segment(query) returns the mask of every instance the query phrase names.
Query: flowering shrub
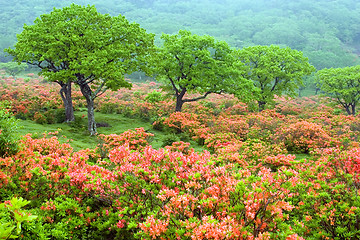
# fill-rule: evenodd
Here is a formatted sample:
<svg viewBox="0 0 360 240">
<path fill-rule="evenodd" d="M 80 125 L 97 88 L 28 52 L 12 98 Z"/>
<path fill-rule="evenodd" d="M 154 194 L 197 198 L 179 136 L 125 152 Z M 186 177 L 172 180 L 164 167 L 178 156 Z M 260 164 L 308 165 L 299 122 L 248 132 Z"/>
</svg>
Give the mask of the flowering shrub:
<svg viewBox="0 0 360 240">
<path fill-rule="evenodd" d="M 134 130 L 129 130 L 119 135 L 115 134 L 106 135 L 100 134 L 99 137 L 103 142 L 100 147 L 100 151 L 103 152 L 107 153 L 114 148 L 125 144 L 129 144 L 129 148 L 132 149 L 141 149 L 146 146 L 148 145 L 148 139 L 154 134 L 148 133 L 142 128 L 137 128 Z"/>
<path fill-rule="evenodd" d="M 263 159 L 263 165 L 266 166 L 267 166 L 276 171 L 276 169 L 282 166 L 291 166 L 292 162 L 295 160 L 296 156 L 294 155 L 290 155 L 278 154 L 280 155 L 272 156 L 268 156 Z"/>
<path fill-rule="evenodd" d="M 89 157 L 86 151 L 81 151 L 73 154 L 71 147 L 67 144 L 60 144 L 55 137 L 36 139 L 32 139 L 29 134 L 23 141 L 25 148 L 11 158 L 0 158 L 0 172 L 1 200 L 13 195 L 19 195 L 32 201 L 31 206 L 36 208 L 39 218 L 38 222 L 41 227 L 38 234 L 44 234 L 45 238 L 51 236 L 55 238 L 66 236 L 72 236 L 77 239 L 81 239 L 87 228 L 87 226 L 94 218 L 101 222 L 104 218 L 97 218 L 99 207 L 101 209 L 109 205 L 114 197 L 120 194 L 119 189 L 115 184 L 116 174 L 104 168 L 97 165 L 90 165 L 86 163 Z M 106 232 L 100 233 L 98 227 L 93 227 L 96 229 L 90 228 L 90 232 L 94 231 L 94 236 L 106 236 Z M 116 224 L 116 219 L 109 219 L 109 225 Z M 94 224 L 102 225 L 94 220 Z M 34 236 L 31 237 L 24 239 L 33 239 Z M 32 226 L 29 231 L 35 227 L 37 226 Z M 95 209 L 91 213 L 90 209 Z"/>
<path fill-rule="evenodd" d="M 29 81 L 25 81 L 24 79 L 19 78 L 15 80 L 5 79 L 5 84 L 0 84 L 0 101 L 3 100 L 9 101 L 11 104 L 11 110 L 17 118 L 34 120 L 34 116 L 37 112 L 37 114 L 46 114 L 48 111 L 63 108 L 61 97 L 56 89 L 58 89 L 58 85 L 54 83 L 44 83 L 42 78 L 34 78 Z M 73 98 L 75 106 L 78 107 L 77 103 L 80 101 L 84 102 L 79 91 L 73 91 Z M 44 116 L 45 120 L 43 121 L 46 122 L 51 123 L 51 120 L 47 121 L 46 116 Z"/>
<path fill-rule="evenodd" d="M 360 210 L 359 205 L 360 201 L 358 197 L 359 187 L 357 174 L 352 174 L 351 172 L 356 172 L 358 168 L 359 149 L 346 152 L 341 151 L 338 149 L 323 149 L 325 155 L 315 160 L 310 160 L 297 165 L 301 173 L 299 176 L 299 182 L 293 190 L 296 194 L 292 195 L 292 202 L 297 206 L 291 214 L 295 214 L 292 217 L 295 223 L 294 227 L 298 233 L 306 237 L 314 237 L 318 239 L 356 239 L 360 237 L 360 231 L 358 227 Z"/>
<path fill-rule="evenodd" d="M 224 105 L 225 110 L 225 114 L 228 115 L 244 115 L 248 113 L 248 107 L 245 103 L 239 102 L 241 103 L 237 103 L 231 106 L 228 105 L 230 104 L 225 104 L 230 102 L 226 102 Z"/>
<path fill-rule="evenodd" d="M 97 148 L 74 151 L 69 144 L 62 144 L 51 134 L 38 138 L 27 135 L 15 143 L 20 145 L 18 150 L 0 157 L 0 203 L 19 197 L 31 202 L 26 206 L 27 212 L 38 216 L 34 221 L 21 223 L 21 239 L 235 239 L 359 239 L 360 206 L 359 197 L 360 150 L 358 137 L 360 122 L 357 116 L 333 115 L 334 109 L 326 106 L 327 99 L 316 97 L 290 100 L 276 99 L 276 108 L 258 113 L 249 112 L 249 107 L 230 96 L 214 95 L 205 101 L 187 104 L 182 113 L 171 113 L 173 100 L 162 101 L 158 96 L 164 96 L 154 83 L 134 84 L 134 90 L 123 89 L 117 92 L 107 92 L 96 100 L 97 111 L 125 114 L 123 115 L 157 121 L 154 126 L 165 131 L 172 129 L 174 138 L 162 148 L 154 149 L 149 143 L 152 135 L 141 128 L 127 131 L 119 135 L 99 135 L 100 143 Z M 61 102 L 51 84 L 42 84 L 40 79 L 31 76 L 28 80 L 5 79 L 0 86 L 0 99 L 11 101 L 11 111 L 19 117 L 41 120 L 44 116 L 44 124 L 55 120 Z M 184 136 L 195 139 L 211 151 L 196 152 L 184 141 Z M 75 110 L 86 105 L 75 89 L 74 94 Z M 306 153 L 306 158 L 301 160 L 287 152 Z M 0 218 L 12 221 L 8 211 L 5 215 L 0 210 Z M 6 130 L 0 130 L 0 140 L 3 135 Z M 11 113 L 5 108 L 3 116 Z M 7 224 L 6 229 L 14 229 Z"/>
<path fill-rule="evenodd" d="M 281 199 L 287 196 L 288 192 L 284 186 L 294 184 L 295 178 L 283 175 L 278 178 L 266 168 L 261 169 L 257 177 L 253 177 L 248 171 L 242 171 L 234 177 L 226 173 L 230 172 L 226 168 L 218 167 L 211 173 L 195 174 L 191 179 L 193 183 L 189 189 L 183 193 L 169 189 L 165 189 L 161 190 L 158 196 L 165 204 L 164 208 L 157 215 L 152 215 L 147 218 L 145 223 L 140 224 L 142 231 L 140 236 L 148 239 L 156 237 L 170 239 L 180 238 L 211 239 L 268 239 L 275 236 L 280 231 L 284 231 L 284 235 L 291 235 L 291 231 L 288 225 L 283 223 L 287 216 L 286 212 L 291 211 L 293 207 L 287 202 Z M 213 180 L 208 183 L 208 187 L 201 191 L 202 183 L 209 177 Z"/>
<path fill-rule="evenodd" d="M 231 162 L 236 162 L 242 166 L 254 170 L 258 169 L 263 166 L 267 166 L 274 170 L 281 166 L 286 166 L 290 165 L 290 161 L 294 159 L 294 156 L 284 156 L 288 152 L 283 145 L 279 144 L 272 144 L 256 139 L 250 139 L 244 142 L 237 140 L 228 141 L 224 144 L 218 144 L 215 152 L 216 152 L 221 159 L 227 160 Z"/>
<path fill-rule="evenodd" d="M 315 123 L 310 122 L 306 121 L 301 121 L 291 124 L 285 128 L 282 128 L 281 133 L 275 137 L 278 141 L 283 141 L 288 151 L 299 153 L 308 153 L 310 149 L 315 148 L 327 147 L 331 145 L 332 139 L 322 128 L 321 126 Z"/>
<path fill-rule="evenodd" d="M 33 120 L 37 123 L 41 124 L 45 124 L 47 123 L 46 116 L 45 118 L 44 114 L 37 112 L 36 112 L 33 117 Z"/>
<path fill-rule="evenodd" d="M 127 140 L 123 145 L 111 147 L 108 157 L 98 161 L 98 165 L 89 165 L 87 162 L 89 158 L 88 151 L 73 152 L 69 145 L 57 143 L 56 137 L 33 139 L 28 135 L 23 141 L 24 146 L 30 146 L 13 157 L 1 159 L 1 169 L 4 174 L 1 179 L 2 194 L 9 196 L 13 194 L 21 195 L 33 201 L 32 206 L 36 207 L 42 231 L 48 237 L 72 236 L 79 239 L 86 233 L 92 236 L 122 237 L 136 236 L 147 239 L 156 236 L 172 238 L 178 235 L 183 237 L 192 236 L 213 238 L 217 236 L 224 236 L 229 238 L 242 236 L 255 237 L 271 235 L 281 229 L 290 233 L 286 225 L 269 224 L 277 216 L 281 219 L 285 211 L 290 211 L 291 207 L 283 198 L 288 195 L 282 190 L 282 195 L 273 195 L 278 192 L 270 188 L 282 186 L 274 185 L 279 180 L 277 174 L 263 168 L 255 178 L 247 171 L 238 171 L 235 165 L 222 163 L 213 158 L 208 152 L 200 154 L 184 149 L 187 145 L 183 143 L 175 144 L 170 148 L 155 150 L 149 145 L 131 151 Z M 214 233 L 203 235 L 205 229 L 214 229 Z M 229 230 L 224 232 L 220 231 L 222 225 Z M 265 178 L 269 181 L 269 186 L 263 185 Z M 256 201 L 251 200 L 255 194 L 259 194 Z M 286 178 L 283 182 L 290 182 L 285 175 L 279 179 Z M 266 188 L 270 192 L 265 194 Z"/>
<path fill-rule="evenodd" d="M 314 115 L 319 116 L 329 116 L 334 112 L 334 108 L 329 106 L 330 102 L 328 98 L 324 97 L 316 96 L 312 96 L 310 97 L 304 97 L 291 99 L 283 97 L 276 97 L 276 103 L 275 110 L 280 113 L 284 115 L 296 115 L 302 118 L 307 119 L 313 117 Z"/>
<path fill-rule="evenodd" d="M 228 145 L 237 140 L 237 136 L 233 133 L 217 133 L 211 135 L 205 140 L 205 144 L 209 149 L 214 151 L 215 150 L 222 148 Z"/>
<path fill-rule="evenodd" d="M 285 116 L 275 112 L 274 110 L 265 110 L 259 113 L 253 113 L 246 116 L 247 118 L 247 122 L 249 126 L 249 130 L 247 136 L 248 139 L 259 139 L 265 141 L 270 141 L 271 137 L 275 134 L 279 126 L 283 124 L 285 120 Z"/>
<path fill-rule="evenodd" d="M 170 114 L 170 116 L 162 123 L 165 125 L 175 130 L 179 133 L 182 132 L 186 132 L 193 133 L 195 129 L 197 129 L 201 127 L 201 123 L 200 123 L 196 114 L 192 114 L 181 112 L 177 112 Z"/>
<path fill-rule="evenodd" d="M 246 139 L 246 137 L 249 131 L 249 126 L 245 118 L 239 117 L 224 117 L 220 116 L 214 121 L 213 126 L 210 127 L 210 131 L 214 133 L 223 133 L 223 132 L 235 134 L 237 139 L 241 139 L 242 140 Z"/>
<path fill-rule="evenodd" d="M 178 151 L 186 155 L 190 154 L 194 152 L 194 149 L 189 149 L 190 143 L 181 141 L 177 142 L 173 142 L 171 146 L 165 146 L 165 148 L 169 151 Z"/>
<path fill-rule="evenodd" d="M 287 153 L 287 152 L 283 145 L 279 144 L 272 144 L 261 140 L 255 139 L 250 139 L 245 142 L 244 143 L 239 150 L 240 153 L 245 160 L 251 164 L 249 165 L 255 166 L 261 162 L 265 158 Z"/>
</svg>

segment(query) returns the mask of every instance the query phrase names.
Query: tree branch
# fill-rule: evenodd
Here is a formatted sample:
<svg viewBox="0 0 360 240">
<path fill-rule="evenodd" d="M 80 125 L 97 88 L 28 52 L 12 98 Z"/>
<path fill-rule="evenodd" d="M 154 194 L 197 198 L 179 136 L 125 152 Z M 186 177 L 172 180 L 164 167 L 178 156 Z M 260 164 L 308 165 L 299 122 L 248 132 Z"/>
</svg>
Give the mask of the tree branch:
<svg viewBox="0 0 360 240">
<path fill-rule="evenodd" d="M 197 101 L 201 99 L 204 99 L 210 94 L 215 92 L 209 91 L 207 92 L 203 95 L 196 98 L 188 99 L 184 99 L 183 102 L 192 102 Z M 221 91 L 218 93 L 216 94 L 221 94 L 222 91 Z"/>
</svg>

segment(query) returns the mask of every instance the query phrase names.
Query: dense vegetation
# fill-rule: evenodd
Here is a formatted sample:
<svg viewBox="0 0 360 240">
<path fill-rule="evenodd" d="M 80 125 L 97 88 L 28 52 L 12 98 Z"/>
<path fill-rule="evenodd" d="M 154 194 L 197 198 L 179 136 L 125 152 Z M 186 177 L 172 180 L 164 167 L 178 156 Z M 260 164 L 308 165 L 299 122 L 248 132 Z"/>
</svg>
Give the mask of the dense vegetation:
<svg viewBox="0 0 360 240">
<path fill-rule="evenodd" d="M 17 36 L 18 40 L 13 48 L 6 48 L 5 52 L 9 53 L 20 66 L 24 63 L 36 66 L 42 70 L 38 73 L 49 81 L 58 83 L 61 87 L 60 93 L 64 104 L 67 122 L 74 118 L 71 91 L 72 82 L 79 87 L 86 100 L 88 112 L 88 130 L 91 135 L 97 134 L 94 110 L 94 100 L 108 90 L 117 90 L 122 87 L 131 87 L 131 83 L 124 79 L 124 75 L 139 70 L 143 71 L 150 75 L 156 76 L 157 80 L 166 82 L 169 88 L 175 92 L 176 102 L 175 111 L 180 112 L 184 103 L 195 101 L 205 98 L 212 93 L 225 93 L 234 94 L 241 99 L 257 100 L 260 112 L 265 109 L 265 105 L 272 101 L 276 95 L 280 97 L 284 94 L 291 96 L 295 94 L 298 87 L 303 85 L 303 78 L 311 74 L 315 69 L 301 52 L 288 47 L 270 46 L 257 46 L 249 47 L 238 50 L 233 49 L 224 41 L 217 41 L 209 35 L 200 36 L 181 29 L 177 35 L 162 34 L 163 46 L 155 47 L 153 42 L 154 38 L 153 34 L 149 34 L 136 23 L 129 23 L 126 18 L 121 15 L 113 17 L 108 14 L 100 14 L 94 6 L 83 6 L 72 4 L 61 9 L 55 9 L 49 14 L 44 14 L 35 20 L 33 25 L 24 25 L 24 30 Z M 186 93 L 199 93 L 203 95 L 195 98 L 185 98 Z"/>
<path fill-rule="evenodd" d="M 309 0 L 290 1 L 284 0 L 244 0 L 240 1 L 224 0 L 220 1 L 212 0 L 203 0 L 199 1 L 181 0 L 174 1 L 164 0 L 147 0 L 87 1 L 83 0 L 73 1 L 22 1 L 18 0 L 10 2 L 2 2 L 0 16 L 0 50 L 13 45 L 16 40 L 16 35 L 22 31 L 23 23 L 32 24 L 36 17 L 44 13 L 49 13 L 54 7 L 58 8 L 70 5 L 73 2 L 84 5 L 88 4 L 93 5 L 102 13 L 109 13 L 114 16 L 121 14 L 131 21 L 138 23 L 149 32 L 156 34 L 159 41 L 162 32 L 169 34 L 177 33 L 181 29 L 185 29 L 200 35 L 207 34 L 228 42 L 230 46 L 240 48 L 252 45 L 267 45 L 274 44 L 287 46 L 304 52 L 305 56 L 309 57 L 311 63 L 318 69 L 333 67 L 342 67 L 355 65 L 358 61 L 358 57 L 360 46 L 360 3 L 355 0 L 332 1 L 328 0 L 313 1 Z M 4 58 L 4 54 L 1 54 L 1 61 L 8 61 Z"/>
<path fill-rule="evenodd" d="M 19 141 L 11 138 L 11 142 L 19 144 L 9 146 L 8 156 L 0 158 L 0 202 L 1 236 L 20 235 L 22 239 L 183 239 L 334 239 L 358 239 L 360 235 L 359 222 L 359 138 L 360 120 L 358 116 L 346 116 L 339 106 L 331 106 L 329 99 L 317 97 L 292 99 L 277 98 L 271 108 L 260 112 L 251 110 L 250 105 L 246 105 L 230 95 L 210 95 L 206 101 L 188 103 L 182 112 L 172 113 L 175 100 L 159 89 L 159 84 L 152 82 L 145 84 L 135 84 L 133 90 L 122 89 L 116 92 L 107 92 L 97 99 L 95 108 L 99 112 L 114 116 L 111 121 L 100 123 L 105 127 L 126 116 L 129 122 L 139 118 L 153 123 L 153 129 L 167 134 L 161 147 L 152 147 L 154 137 L 150 129 L 134 128 L 118 134 L 98 135 L 98 146 L 74 151 L 70 142 L 59 142 L 62 138 L 62 128 L 67 129 L 65 122 L 55 131 L 42 134 L 28 134 Z M 31 120 L 44 125 L 64 121 L 64 112 L 59 94 L 53 90 L 59 86 L 30 75 L 26 79 L 6 77 L 3 73 L 0 90 L 0 101 L 7 101 L 12 104 L 3 107 L 20 119 Z M 74 107 L 76 112 L 81 110 L 86 104 L 78 88 L 74 88 Z M 83 117 L 77 115 L 77 121 L 71 124 L 73 135 L 86 130 L 86 122 L 82 122 Z M 189 144 L 191 140 L 207 150 L 195 152 Z M 10 118 L 11 124 L 1 121 L 2 129 L 14 123 Z"/>
<path fill-rule="evenodd" d="M 359 142 L 360 120 L 355 111 L 359 98 L 360 77 L 358 66 L 344 67 L 358 63 L 352 52 L 356 46 L 357 31 L 331 32 L 325 31 L 327 40 L 336 38 L 342 51 L 336 52 L 338 68 L 323 68 L 305 82 L 316 80 L 319 88 L 334 98 L 315 96 L 308 98 L 294 98 L 306 75 L 310 75 L 315 69 L 301 51 L 287 47 L 299 48 L 299 43 L 269 41 L 279 44 L 267 46 L 254 45 L 257 32 L 239 49 L 232 48 L 224 41 L 218 41 L 208 35 L 200 36 L 184 29 L 175 34 L 163 34 L 157 46 L 153 46 L 153 35 L 148 33 L 136 23 L 129 23 L 125 17 L 98 13 L 95 7 L 72 4 L 36 18 L 34 25 L 25 25 L 14 46 L 5 49 L 19 64 L 25 62 L 41 69 L 39 78 L 32 73 L 18 77 L 25 66 L 2 62 L 0 80 L 0 239 L 150 239 L 359 239 L 360 235 L 360 205 L 359 194 L 360 153 Z M 122 6 L 139 10 L 163 9 L 171 1 L 117 1 Z M 207 17 L 205 24 L 220 24 L 240 13 L 238 6 L 253 8 L 246 0 L 238 5 L 225 1 L 232 9 L 215 20 Z M 176 1 L 170 8 L 175 14 L 184 15 L 208 1 Z M 136 70 L 141 70 L 157 77 L 160 82 L 133 83 L 123 75 Z M 288 7 L 283 16 L 304 5 L 286 3 L 280 0 L 267 2 L 250 11 L 257 13 L 273 10 L 278 3 Z M 52 132 L 19 134 L 19 125 L 30 123 L 40 129 L 55 124 L 58 128 Z M 73 148 L 71 139 L 65 140 L 70 132 L 98 144 Z M 122 131 L 110 127 L 122 118 L 134 124 L 148 125 L 148 130 L 138 126 Z M 278 22 L 273 22 L 271 31 L 259 36 L 259 42 L 269 38 L 272 33 L 288 33 L 283 40 L 292 35 L 288 28 L 277 30 Z M 357 6 L 348 6 L 343 23 L 357 18 L 351 13 Z M 95 112 L 105 117 L 107 121 L 95 123 Z M 106 134 L 97 133 L 97 127 L 112 129 Z M 223 10 L 217 2 L 213 2 L 207 13 L 211 18 L 211 6 Z M 219 33 L 230 43 L 235 35 Z M 330 21 L 325 27 L 337 27 Z M 157 134 L 163 135 L 161 146 Z M 304 39 L 303 52 L 308 53 Z M 88 127 L 85 126 L 87 108 Z M 296 35 L 295 40 L 301 40 L 301 35 Z M 308 34 L 297 29 L 295 33 Z M 330 5 L 338 1 L 325 1 Z M 133 87 L 132 91 L 120 87 Z M 296 16 L 303 16 L 301 10 Z M 343 3 L 335 7 L 347 6 Z"/>
</svg>

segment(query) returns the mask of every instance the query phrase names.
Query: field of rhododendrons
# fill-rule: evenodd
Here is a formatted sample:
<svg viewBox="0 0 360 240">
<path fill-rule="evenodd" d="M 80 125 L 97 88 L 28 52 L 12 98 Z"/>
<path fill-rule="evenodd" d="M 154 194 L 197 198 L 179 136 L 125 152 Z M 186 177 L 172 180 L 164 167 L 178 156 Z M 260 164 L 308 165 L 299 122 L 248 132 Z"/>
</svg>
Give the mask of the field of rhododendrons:
<svg viewBox="0 0 360 240">
<path fill-rule="evenodd" d="M 214 95 L 200 102 L 186 103 L 182 112 L 174 113 L 175 103 L 159 90 L 159 83 L 134 84 L 133 90 L 122 89 L 117 92 L 107 92 L 96 100 L 96 111 L 109 114 L 117 114 L 135 118 L 142 118 L 152 122 L 155 129 L 194 140 L 206 150 L 197 153 L 187 141 L 176 141 L 156 150 L 151 144 L 151 134 L 142 128 L 130 129 L 121 134 L 97 135 L 103 141 L 97 148 L 74 151 L 69 143 L 60 143 L 55 133 L 49 133 L 39 138 L 29 134 L 22 137 L 19 151 L 14 155 L 0 158 L 0 203 L 0 217 L 13 224 L 20 221 L 11 216 L 38 216 L 30 221 L 22 221 L 20 239 L 360 239 L 360 150 L 359 143 L 360 119 L 356 116 L 347 116 L 340 113 L 337 106 L 331 106 L 327 98 L 317 96 L 305 98 L 289 99 L 278 98 L 272 109 L 256 112 L 230 95 Z M 0 81 L 0 100 L 11 102 L 11 110 L 18 119 L 30 119 L 43 124 L 55 123 L 62 105 L 58 87 L 30 74 L 26 79 L 14 79 L 3 77 Z M 85 101 L 76 87 L 73 92 L 74 110 L 85 107 Z M 13 198 L 28 200 L 28 204 L 20 209 L 11 210 Z"/>
</svg>

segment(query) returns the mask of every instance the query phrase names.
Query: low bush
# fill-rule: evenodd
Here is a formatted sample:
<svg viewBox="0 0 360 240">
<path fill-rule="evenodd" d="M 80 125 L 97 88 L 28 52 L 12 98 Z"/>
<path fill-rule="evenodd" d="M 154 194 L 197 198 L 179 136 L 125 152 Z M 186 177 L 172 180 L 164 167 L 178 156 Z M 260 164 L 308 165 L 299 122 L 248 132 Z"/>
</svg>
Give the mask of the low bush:
<svg viewBox="0 0 360 240">
<path fill-rule="evenodd" d="M 310 149 L 319 148 L 329 147 L 332 143 L 332 139 L 327 132 L 323 130 L 321 126 L 315 123 L 310 122 L 306 121 L 299 121 L 290 125 L 285 127 L 282 127 L 281 132 L 277 135 L 275 137 L 277 140 L 284 143 L 288 151 L 296 153 L 309 153 Z"/>
<path fill-rule="evenodd" d="M 16 120 L 14 116 L 11 114 L 10 109 L 10 104 L 7 102 L 0 102 L 0 157 L 9 156 L 14 154 L 19 150 L 19 146 L 18 141 L 20 138 L 19 134 L 17 133 L 18 125 L 18 120 Z"/>
</svg>

